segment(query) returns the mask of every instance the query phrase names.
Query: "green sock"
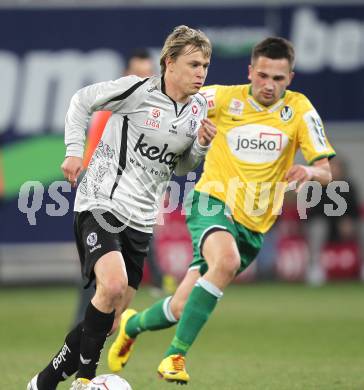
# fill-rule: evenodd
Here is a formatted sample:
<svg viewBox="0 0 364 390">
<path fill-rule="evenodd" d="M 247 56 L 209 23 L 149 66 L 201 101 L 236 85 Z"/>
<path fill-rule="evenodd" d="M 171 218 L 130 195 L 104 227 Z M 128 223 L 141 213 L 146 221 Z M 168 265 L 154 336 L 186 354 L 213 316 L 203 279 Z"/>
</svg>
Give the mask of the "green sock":
<svg viewBox="0 0 364 390">
<path fill-rule="evenodd" d="M 218 300 L 222 295 L 222 292 L 214 285 L 204 279 L 200 278 L 190 294 L 177 327 L 175 336 L 165 355 L 165 357 L 175 354 L 185 355 L 209 317 L 216 305 Z"/>
<path fill-rule="evenodd" d="M 172 326 L 177 322 L 173 315 L 170 311 L 169 304 L 171 297 L 167 297 L 167 298 L 160 300 L 150 307 L 130 318 L 127 323 L 125 330 L 129 337 L 134 338 L 139 334 L 147 330 L 158 330 L 168 328 Z"/>
</svg>

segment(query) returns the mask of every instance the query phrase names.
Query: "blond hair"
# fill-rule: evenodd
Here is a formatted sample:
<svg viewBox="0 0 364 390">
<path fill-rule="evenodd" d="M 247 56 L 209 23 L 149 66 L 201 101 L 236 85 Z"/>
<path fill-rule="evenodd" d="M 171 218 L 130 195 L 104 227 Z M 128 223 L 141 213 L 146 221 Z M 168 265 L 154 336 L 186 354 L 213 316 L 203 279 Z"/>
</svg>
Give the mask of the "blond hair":
<svg viewBox="0 0 364 390">
<path fill-rule="evenodd" d="M 185 25 L 182 25 L 175 27 L 173 31 L 167 38 L 162 49 L 160 57 L 161 74 L 164 76 L 166 69 L 165 61 L 168 57 L 175 60 L 182 54 L 186 46 L 192 46 L 191 52 L 195 50 L 200 50 L 205 57 L 208 58 L 211 56 L 212 49 L 210 41 L 207 37 L 203 32 L 199 30 L 193 29 Z"/>
</svg>

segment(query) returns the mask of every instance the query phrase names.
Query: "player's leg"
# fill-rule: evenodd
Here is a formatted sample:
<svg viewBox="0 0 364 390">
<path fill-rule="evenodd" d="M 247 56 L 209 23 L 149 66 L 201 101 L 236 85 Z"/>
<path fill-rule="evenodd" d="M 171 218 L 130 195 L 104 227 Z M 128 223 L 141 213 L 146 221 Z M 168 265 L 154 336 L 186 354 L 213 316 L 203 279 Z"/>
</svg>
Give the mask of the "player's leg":
<svg viewBox="0 0 364 390">
<path fill-rule="evenodd" d="M 95 293 L 95 286 L 93 285 L 90 286 L 86 289 L 84 288 L 83 283 L 81 280 L 80 283 L 78 287 L 78 302 L 74 318 L 74 323 L 71 325 L 74 326 L 83 320 L 84 317 L 86 312 L 86 309 L 89 303 L 93 297 Z"/>
<path fill-rule="evenodd" d="M 192 238 L 194 257 L 190 269 L 197 267 L 203 276 L 198 279 L 191 292 L 185 305 L 177 327 L 175 336 L 165 355 L 164 359 L 158 368 L 158 372 L 163 379 L 174 382 L 187 383 L 189 378 L 184 366 L 184 357 L 200 331 L 214 309 L 218 300 L 222 295 L 222 290 L 234 277 L 240 265 L 240 257 L 235 240 L 238 234 L 233 220 L 226 210 L 225 204 L 219 200 L 204 193 L 195 191 L 188 196 L 186 203 L 187 217 L 187 224 Z"/>
<path fill-rule="evenodd" d="M 117 310 L 112 331 L 116 329 L 120 320 L 120 314 L 124 312 L 117 337 L 108 352 L 108 363 L 111 371 L 118 371 L 125 365 L 129 357 L 133 347 L 133 340 L 124 331 L 126 320 L 135 312 L 130 310 L 125 310 L 129 305 L 139 286 L 142 279 L 143 273 L 144 260 L 148 250 L 151 234 L 139 232 L 127 227 L 123 233 L 122 240 L 123 251 L 128 277 L 128 289 L 119 311 Z"/>
<path fill-rule="evenodd" d="M 111 329 L 108 335 L 109 336 L 113 335 L 115 332 L 119 327 L 122 313 L 128 308 L 136 293 L 136 289 L 128 285 L 125 296 L 122 301 L 115 309 L 115 316 L 113 324 Z"/>
<path fill-rule="evenodd" d="M 148 330 L 153 331 L 169 328 L 177 323 L 189 294 L 200 275 L 198 269 L 193 269 L 188 272 L 173 295 L 160 300 L 151 306 L 139 313 L 132 309 L 128 309 L 121 315 L 121 322 L 118 335 L 111 347 L 108 354 L 108 364 L 111 371 L 116 372 L 121 370 L 128 362 L 133 349 L 135 340 L 138 335 Z"/>
<path fill-rule="evenodd" d="M 84 220 L 79 223 L 78 233 L 85 254 L 82 263 L 83 273 L 89 280 L 89 284 L 95 277 L 96 281 L 96 292 L 86 310 L 81 338 L 76 377 L 71 389 L 83 388 L 89 380 L 95 376 L 101 350 L 104 344 L 107 335 L 111 330 L 115 315 L 115 311 L 121 303 L 127 289 L 128 281 L 124 258 L 122 252 L 120 234 L 113 232 L 113 228 L 120 226 L 120 222 L 110 212 L 102 213 L 103 221 L 97 220 L 93 212 L 89 212 Z"/>
<path fill-rule="evenodd" d="M 205 230 L 198 242 L 203 256 L 206 260 L 208 267 L 202 262 L 200 269 L 203 276 L 199 278 L 187 301 L 176 330 L 176 336 L 167 352 L 167 356 L 162 362 L 158 370 L 161 376 L 168 381 L 186 383 L 190 379 L 185 369 L 184 357 L 206 322 L 214 309 L 224 289 L 235 277 L 239 273 L 246 269 L 258 254 L 263 242 L 263 234 L 252 231 L 233 220 L 233 225 L 222 218 L 221 214 L 216 216 L 218 223 L 212 226 L 209 230 Z M 188 221 L 188 225 L 191 232 L 195 248 L 196 239 L 199 235 L 198 231 L 207 218 L 194 218 L 196 221 Z M 222 230 L 225 223 L 225 231 Z"/>
<path fill-rule="evenodd" d="M 58 383 L 65 380 L 76 372 L 78 365 L 81 335 L 82 333 L 83 323 L 81 322 L 68 333 L 66 337 L 63 345 L 51 360 L 47 367 L 46 367 L 37 375 L 32 380 L 28 385 L 28 390 L 55 390 Z"/>
<path fill-rule="evenodd" d="M 215 307 L 218 299 L 222 297 L 224 288 L 233 280 L 240 266 L 240 255 L 234 238 L 229 232 L 223 231 L 215 231 L 206 238 L 203 246 L 202 251 L 208 265 L 208 269 L 206 273 L 198 279 L 189 296 L 184 309 L 176 331 L 176 335 L 170 347 L 166 352 L 166 356 L 173 354 L 180 354 L 185 355 L 188 349 L 193 342 L 202 327 Z"/>
<path fill-rule="evenodd" d="M 112 335 L 118 328 L 119 330 L 117 336 L 111 347 L 108 352 L 108 363 L 110 370 L 115 372 L 120 370 L 120 366 L 121 367 L 125 365 L 124 361 L 126 356 L 127 360 L 133 348 L 133 344 L 134 340 L 129 338 L 128 336 L 124 334 L 125 313 L 134 312 L 132 309 L 127 309 L 134 296 L 135 296 L 136 290 L 130 286 L 128 286 L 125 298 L 122 303 L 120 307 L 116 309 L 115 313 L 115 317 L 113 325 L 109 335 Z M 123 318 L 122 313 L 124 313 Z"/>
<path fill-rule="evenodd" d="M 176 333 L 165 355 L 165 359 L 161 363 L 158 369 L 159 375 L 164 379 L 171 382 L 186 383 L 189 381 L 189 376 L 186 371 L 184 357 L 195 340 L 215 308 L 218 301 L 222 296 L 224 288 L 233 280 L 240 266 L 240 255 L 234 238 L 229 232 L 223 231 L 215 231 L 206 237 L 202 248 L 202 252 L 208 264 L 208 269 L 206 273 L 198 279 L 189 296 L 176 329 Z"/>
<path fill-rule="evenodd" d="M 40 390 L 51 390 L 55 389 L 58 383 L 65 380 L 76 372 L 78 368 L 79 357 L 80 353 L 80 346 L 83 327 L 83 320 L 78 324 L 66 335 L 65 340 L 59 351 L 53 357 L 50 362 L 29 384 L 31 389 Z M 76 243 L 82 268 L 83 275 L 88 278 L 90 284 L 93 279 L 93 266 L 97 259 L 97 251 L 93 251 L 91 257 L 88 250 L 87 239 L 90 232 L 97 233 L 100 241 L 102 234 L 99 233 L 99 227 L 90 212 L 83 212 L 81 213 L 75 213 L 74 228 Z"/>
<path fill-rule="evenodd" d="M 92 379 L 96 375 L 96 371 L 100 356 L 101 351 L 105 342 L 107 335 L 111 330 L 114 320 L 115 309 L 122 301 L 123 297 L 126 293 L 128 282 L 125 266 L 121 253 L 117 251 L 113 251 L 106 254 L 99 259 L 95 265 L 94 270 L 96 277 L 96 292 L 87 309 L 84 321 L 84 325 L 80 348 L 80 358 L 78 370 L 76 378 Z"/>
<path fill-rule="evenodd" d="M 179 319 L 188 296 L 200 275 L 198 269 L 194 269 L 187 272 L 184 278 L 177 289 L 174 295 L 161 300 L 157 302 L 150 307 L 130 318 L 126 325 L 126 333 L 131 337 L 135 338 L 139 334 L 147 330 L 153 331 L 168 328 L 176 323 Z"/>
</svg>

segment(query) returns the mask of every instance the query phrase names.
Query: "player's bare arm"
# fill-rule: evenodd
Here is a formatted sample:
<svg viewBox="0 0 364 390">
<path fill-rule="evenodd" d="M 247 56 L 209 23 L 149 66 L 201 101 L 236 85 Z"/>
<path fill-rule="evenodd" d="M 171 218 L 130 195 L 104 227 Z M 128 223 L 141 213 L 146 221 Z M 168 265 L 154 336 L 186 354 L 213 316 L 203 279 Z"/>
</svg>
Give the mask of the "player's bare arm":
<svg viewBox="0 0 364 390">
<path fill-rule="evenodd" d="M 216 127 L 208 118 L 201 120 L 201 126 L 198 131 L 198 141 L 201 146 L 207 146 L 211 143 L 217 132 Z"/>
<path fill-rule="evenodd" d="M 286 178 L 289 183 L 297 182 L 297 187 L 296 191 L 298 192 L 307 181 L 317 181 L 323 185 L 327 185 L 332 179 L 331 170 L 329 162 L 327 158 L 323 158 L 315 162 L 312 166 L 298 165 L 293 165 L 286 174 Z"/>
<path fill-rule="evenodd" d="M 65 178 L 70 182 L 73 187 L 76 187 L 78 178 L 83 169 L 82 158 L 73 156 L 70 156 L 65 158 L 64 162 L 62 163 L 61 168 L 63 172 Z"/>
</svg>

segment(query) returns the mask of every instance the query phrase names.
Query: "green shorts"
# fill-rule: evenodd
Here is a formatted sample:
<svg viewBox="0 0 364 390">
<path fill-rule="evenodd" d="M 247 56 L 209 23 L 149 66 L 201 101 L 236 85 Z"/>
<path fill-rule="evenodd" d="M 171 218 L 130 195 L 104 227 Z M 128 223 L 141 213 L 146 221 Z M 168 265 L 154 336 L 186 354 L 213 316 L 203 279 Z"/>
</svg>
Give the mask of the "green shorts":
<svg viewBox="0 0 364 390">
<path fill-rule="evenodd" d="M 189 268 L 190 269 L 198 268 L 203 275 L 207 270 L 208 266 L 202 255 L 201 251 L 203 243 L 207 236 L 214 231 L 222 230 L 230 232 L 236 241 L 240 255 L 241 261 L 241 265 L 237 273 L 238 274 L 247 268 L 257 255 L 263 243 L 263 234 L 256 232 L 250 230 L 234 220 L 228 207 L 225 203 L 205 193 L 201 193 L 197 191 L 191 191 L 187 197 L 185 202 L 186 218 L 187 225 L 192 238 L 193 250 L 193 260 Z"/>
</svg>

